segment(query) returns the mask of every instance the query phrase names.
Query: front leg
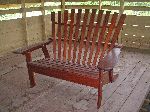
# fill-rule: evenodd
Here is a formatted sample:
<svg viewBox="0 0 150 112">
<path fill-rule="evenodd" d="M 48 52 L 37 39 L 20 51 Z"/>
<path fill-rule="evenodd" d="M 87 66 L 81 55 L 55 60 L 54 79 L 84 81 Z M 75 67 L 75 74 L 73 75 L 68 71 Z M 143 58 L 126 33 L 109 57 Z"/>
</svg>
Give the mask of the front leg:
<svg viewBox="0 0 150 112">
<path fill-rule="evenodd" d="M 28 68 L 29 79 L 30 81 L 30 86 L 31 88 L 35 86 L 36 85 L 34 75 L 35 75 L 34 72 L 33 72 Z"/>
<path fill-rule="evenodd" d="M 99 70 L 99 77 L 98 81 L 99 79 L 98 91 L 98 95 L 97 108 L 98 110 L 100 108 L 102 99 L 102 75 L 103 71 L 101 70 Z"/>
<path fill-rule="evenodd" d="M 32 61 L 31 53 L 29 52 L 25 54 L 26 58 L 27 65 L 29 77 L 30 82 L 30 86 L 31 88 L 35 86 L 36 85 L 34 77 L 34 72 L 31 71 L 29 66 L 28 63 Z"/>
</svg>

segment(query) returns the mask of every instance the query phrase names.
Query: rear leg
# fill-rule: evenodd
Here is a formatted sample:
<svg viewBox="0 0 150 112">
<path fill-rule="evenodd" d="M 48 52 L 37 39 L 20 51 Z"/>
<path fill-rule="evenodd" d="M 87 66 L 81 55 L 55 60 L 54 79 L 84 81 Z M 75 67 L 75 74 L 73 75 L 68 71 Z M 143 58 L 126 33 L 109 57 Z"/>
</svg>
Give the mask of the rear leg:
<svg viewBox="0 0 150 112">
<path fill-rule="evenodd" d="M 113 83 L 112 82 L 114 81 L 113 74 L 113 70 L 112 68 L 109 72 L 109 82 Z"/>
</svg>

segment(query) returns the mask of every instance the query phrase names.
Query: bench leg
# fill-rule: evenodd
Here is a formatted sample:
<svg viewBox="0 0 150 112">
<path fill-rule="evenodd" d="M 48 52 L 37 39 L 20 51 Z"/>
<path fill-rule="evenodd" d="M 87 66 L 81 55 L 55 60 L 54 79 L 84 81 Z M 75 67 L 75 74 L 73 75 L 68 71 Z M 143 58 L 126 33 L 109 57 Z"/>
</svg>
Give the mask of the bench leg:
<svg viewBox="0 0 150 112">
<path fill-rule="evenodd" d="M 104 71 L 100 70 L 99 73 L 99 80 L 98 93 L 98 98 L 97 105 L 97 109 L 99 109 L 101 105 L 102 95 L 102 72 Z"/>
<path fill-rule="evenodd" d="M 34 74 L 35 73 L 31 71 L 28 65 L 29 64 L 27 63 L 32 61 L 31 54 L 30 52 L 29 52 L 25 54 L 26 58 L 27 65 L 29 77 L 30 83 L 30 87 L 34 87 L 35 85 Z"/>
<path fill-rule="evenodd" d="M 32 72 L 32 71 L 28 69 L 29 78 L 30 82 L 30 86 L 31 88 L 35 86 L 36 85 L 34 77 L 34 72 Z"/>
<path fill-rule="evenodd" d="M 109 72 L 109 80 L 112 84 L 113 80 L 113 70 L 112 68 Z"/>
</svg>

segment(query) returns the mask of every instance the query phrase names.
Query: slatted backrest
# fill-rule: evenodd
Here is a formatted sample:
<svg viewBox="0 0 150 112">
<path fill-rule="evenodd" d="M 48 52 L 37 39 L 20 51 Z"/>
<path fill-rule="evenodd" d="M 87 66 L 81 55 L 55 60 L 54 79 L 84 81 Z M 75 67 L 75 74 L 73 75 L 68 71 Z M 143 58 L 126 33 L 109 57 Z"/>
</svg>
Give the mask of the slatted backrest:
<svg viewBox="0 0 150 112">
<path fill-rule="evenodd" d="M 105 54 L 106 54 L 114 47 L 117 42 L 119 34 L 124 22 L 126 15 L 124 14 L 120 15 L 116 13 L 112 14 L 109 14 L 112 12 L 108 11 L 105 12 L 102 10 L 91 9 L 93 10 L 86 9 L 83 11 L 84 10 L 80 9 L 79 8 L 77 13 L 75 13 L 75 9 L 72 9 L 70 14 L 69 12 L 68 14 L 68 10 L 63 11 L 63 12 L 59 11 L 56 13 L 52 12 L 51 16 L 52 26 L 53 49 L 54 59 L 59 59 L 59 60 L 71 62 L 86 65 L 94 65 L 94 66 L 98 63 L 99 59 L 103 58 Z M 58 16 L 58 20 L 54 19 Z"/>
</svg>

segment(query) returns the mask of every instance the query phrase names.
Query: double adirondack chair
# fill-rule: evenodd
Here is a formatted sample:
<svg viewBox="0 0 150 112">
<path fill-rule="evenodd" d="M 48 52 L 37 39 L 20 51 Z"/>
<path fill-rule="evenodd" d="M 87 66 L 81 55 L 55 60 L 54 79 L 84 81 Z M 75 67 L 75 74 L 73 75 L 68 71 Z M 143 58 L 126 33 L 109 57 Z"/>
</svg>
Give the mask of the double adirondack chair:
<svg viewBox="0 0 150 112">
<path fill-rule="evenodd" d="M 75 14 L 75 9 L 72 9 L 70 14 L 68 10 L 62 11 L 58 11 L 58 13 L 52 12 L 51 15 L 52 37 L 47 40 L 48 41 L 43 42 L 20 49 L 16 50 L 15 53 L 25 55 L 26 59 L 29 77 L 31 87 L 34 87 L 35 85 L 34 73 L 37 73 L 64 80 L 84 85 L 93 87 L 98 89 L 98 93 L 97 108 L 99 108 L 101 104 L 102 96 L 102 86 L 107 83 L 114 81 L 113 69 L 117 62 L 120 51 L 122 46 L 117 43 L 120 31 L 122 28 L 126 15 L 124 14 L 117 14 L 119 13 L 109 14 L 112 12 L 107 11 L 92 9 L 93 10 L 85 9 L 86 10 L 79 9 Z M 31 52 L 40 48 L 41 48 L 44 54 L 45 58 L 40 60 L 32 61 L 31 56 Z M 47 49 L 47 44 L 52 44 L 53 48 L 53 52 L 49 53 Z"/>
</svg>

